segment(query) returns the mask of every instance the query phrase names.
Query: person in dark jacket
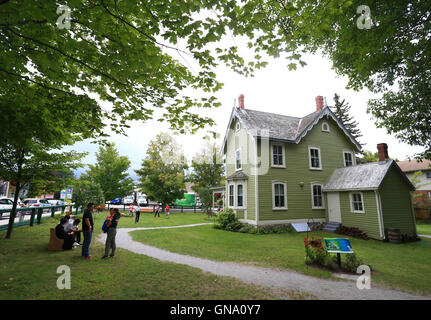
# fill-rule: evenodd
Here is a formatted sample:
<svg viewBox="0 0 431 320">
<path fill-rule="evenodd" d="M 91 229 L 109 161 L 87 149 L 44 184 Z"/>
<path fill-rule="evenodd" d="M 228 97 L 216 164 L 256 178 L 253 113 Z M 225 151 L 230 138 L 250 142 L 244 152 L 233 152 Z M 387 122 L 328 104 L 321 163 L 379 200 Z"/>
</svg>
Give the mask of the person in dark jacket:
<svg viewBox="0 0 431 320">
<path fill-rule="evenodd" d="M 66 232 L 64 229 L 68 221 L 67 219 L 63 218 L 62 218 L 59 223 L 56 227 L 55 229 L 57 238 L 65 240 L 64 241 L 63 246 L 63 250 L 68 250 L 72 249 L 73 244 L 74 240 L 73 232 Z"/>
</svg>

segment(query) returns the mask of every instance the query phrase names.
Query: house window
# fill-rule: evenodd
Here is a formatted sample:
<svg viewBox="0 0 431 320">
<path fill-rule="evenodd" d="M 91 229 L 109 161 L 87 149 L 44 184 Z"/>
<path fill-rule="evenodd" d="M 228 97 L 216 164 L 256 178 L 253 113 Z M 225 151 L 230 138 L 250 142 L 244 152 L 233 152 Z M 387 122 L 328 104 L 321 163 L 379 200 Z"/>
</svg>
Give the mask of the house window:
<svg viewBox="0 0 431 320">
<path fill-rule="evenodd" d="M 273 210 L 282 209 L 287 209 L 287 200 L 286 183 L 277 182 L 273 182 Z"/>
<path fill-rule="evenodd" d="M 427 178 L 431 179 L 431 172 L 427 172 L 426 175 Z"/>
<path fill-rule="evenodd" d="M 283 149 L 284 149 L 282 145 L 272 145 L 272 166 L 280 167 L 284 167 L 284 154 Z"/>
<path fill-rule="evenodd" d="M 431 192 L 428 192 L 429 200 L 431 200 Z"/>
<path fill-rule="evenodd" d="M 321 169 L 321 163 L 320 148 L 316 147 L 309 147 L 309 153 L 310 169 Z"/>
<path fill-rule="evenodd" d="M 238 184 L 237 187 L 237 207 L 243 207 L 243 186 L 242 184 Z"/>
<path fill-rule="evenodd" d="M 352 166 L 354 165 L 353 154 L 353 153 L 348 151 L 344 151 L 343 154 L 344 161 L 344 165 L 345 167 Z"/>
<path fill-rule="evenodd" d="M 323 202 L 323 198 L 322 185 L 320 184 L 312 184 L 312 209 L 323 209 L 324 207 Z"/>
<path fill-rule="evenodd" d="M 322 125 L 322 131 L 325 132 L 330 132 L 329 124 L 327 122 L 323 122 Z"/>
<path fill-rule="evenodd" d="M 238 120 L 236 123 L 236 132 L 240 130 L 240 123 Z"/>
<path fill-rule="evenodd" d="M 237 149 L 235 155 L 236 170 L 240 170 L 242 168 L 241 159 L 241 154 L 240 149 Z"/>
<path fill-rule="evenodd" d="M 363 195 L 362 193 L 351 193 L 351 211 L 357 213 L 363 213 L 365 212 L 364 208 Z"/>
<path fill-rule="evenodd" d="M 229 207 L 234 207 L 234 185 L 229 185 Z"/>
</svg>

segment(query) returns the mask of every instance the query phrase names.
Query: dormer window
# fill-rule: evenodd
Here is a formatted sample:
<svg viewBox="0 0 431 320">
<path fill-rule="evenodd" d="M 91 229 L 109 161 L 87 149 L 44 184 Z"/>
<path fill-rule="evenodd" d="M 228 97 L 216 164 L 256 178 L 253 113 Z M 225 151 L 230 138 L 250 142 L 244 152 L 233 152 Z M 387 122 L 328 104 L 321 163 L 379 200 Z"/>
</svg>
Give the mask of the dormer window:
<svg viewBox="0 0 431 320">
<path fill-rule="evenodd" d="M 323 122 L 322 125 L 322 131 L 325 132 L 330 132 L 330 128 L 328 123 L 327 122 Z"/>
</svg>

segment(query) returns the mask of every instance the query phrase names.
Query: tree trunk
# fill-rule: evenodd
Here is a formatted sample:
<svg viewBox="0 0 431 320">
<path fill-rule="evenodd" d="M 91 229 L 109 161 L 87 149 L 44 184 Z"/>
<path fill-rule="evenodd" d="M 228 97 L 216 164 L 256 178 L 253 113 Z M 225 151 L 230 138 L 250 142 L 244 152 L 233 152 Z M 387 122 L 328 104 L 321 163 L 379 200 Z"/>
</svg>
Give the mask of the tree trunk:
<svg viewBox="0 0 431 320">
<path fill-rule="evenodd" d="M 17 211 L 16 211 L 19 194 L 19 193 L 21 189 L 21 185 L 18 181 L 15 190 L 13 205 L 12 210 L 10 213 L 10 217 L 9 220 L 7 233 L 5 238 L 8 239 L 10 239 Z"/>
</svg>

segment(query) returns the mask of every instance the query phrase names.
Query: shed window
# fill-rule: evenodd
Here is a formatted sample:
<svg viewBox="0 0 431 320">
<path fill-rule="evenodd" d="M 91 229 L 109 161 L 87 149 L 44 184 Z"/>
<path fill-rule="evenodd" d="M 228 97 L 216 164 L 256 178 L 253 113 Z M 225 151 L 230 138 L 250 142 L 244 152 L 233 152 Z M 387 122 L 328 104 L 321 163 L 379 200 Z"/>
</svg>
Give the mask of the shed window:
<svg viewBox="0 0 431 320">
<path fill-rule="evenodd" d="M 312 207 L 313 209 L 317 209 L 324 208 L 323 204 L 323 200 L 322 185 L 320 184 L 313 184 L 312 187 Z"/>
<path fill-rule="evenodd" d="M 283 150 L 283 146 L 281 145 L 274 145 L 272 146 L 273 166 L 284 166 Z"/>
<path fill-rule="evenodd" d="M 431 179 L 431 172 L 427 172 L 426 175 L 427 178 Z"/>
<path fill-rule="evenodd" d="M 352 212 L 356 212 L 363 213 L 364 211 L 363 194 L 361 193 L 352 193 L 351 196 L 351 206 Z"/>
</svg>

